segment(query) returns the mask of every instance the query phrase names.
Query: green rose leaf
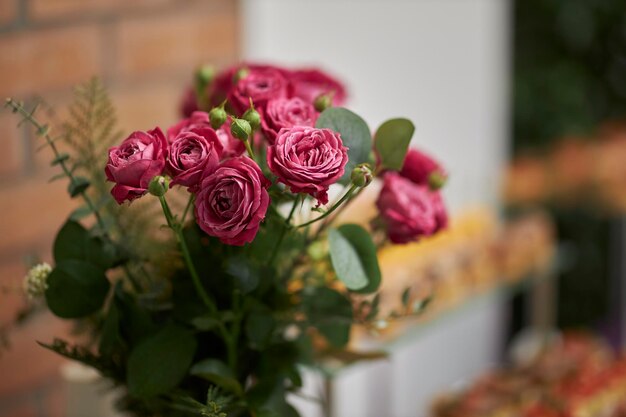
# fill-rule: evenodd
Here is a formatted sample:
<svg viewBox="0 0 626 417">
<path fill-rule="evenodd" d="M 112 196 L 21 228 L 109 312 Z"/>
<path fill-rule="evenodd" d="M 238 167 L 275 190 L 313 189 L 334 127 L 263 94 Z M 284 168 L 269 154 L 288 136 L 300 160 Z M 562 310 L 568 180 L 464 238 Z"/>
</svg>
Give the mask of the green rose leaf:
<svg viewBox="0 0 626 417">
<path fill-rule="evenodd" d="M 319 287 L 307 294 L 303 299 L 303 306 L 309 320 L 329 342 L 332 346 L 340 348 L 348 344 L 353 316 L 353 310 L 351 301 L 344 295 L 336 291 L 326 287 Z"/>
<path fill-rule="evenodd" d="M 348 154 L 349 160 L 345 167 L 345 172 L 339 182 L 346 184 L 350 182 L 350 176 L 353 168 L 357 165 L 368 161 L 370 152 L 372 148 L 372 137 L 369 128 L 363 119 L 354 113 L 344 108 L 336 107 L 332 107 L 323 111 L 317 120 L 316 125 L 317 128 L 327 128 L 339 133 L 344 144 L 348 149 Z"/>
<path fill-rule="evenodd" d="M 275 321 L 269 311 L 254 311 L 249 316 L 245 325 L 245 331 L 252 347 L 260 349 L 264 348 L 270 340 L 275 325 Z"/>
<path fill-rule="evenodd" d="M 152 397 L 170 390 L 177 386 L 185 376 L 192 362 L 196 349 L 197 343 L 192 333 L 181 327 L 174 325 L 168 325 L 154 335 L 148 338 L 141 343 L 132 351 L 127 363 L 128 377 L 128 388 L 131 395 L 139 397 Z"/>
<path fill-rule="evenodd" d="M 91 236 L 89 232 L 79 223 L 70 219 L 64 225 L 58 233 L 55 240 L 53 248 L 54 259 L 57 263 L 64 260 L 73 259 L 81 260 L 92 263 L 97 266 L 103 269 L 107 269 L 113 265 L 115 261 L 115 255 L 113 247 L 105 244 L 100 238 Z"/>
<path fill-rule="evenodd" d="M 225 363 L 217 359 L 209 358 L 197 363 L 192 367 L 190 372 L 191 374 L 205 379 L 228 391 L 233 393 L 240 397 L 243 396 L 243 390 L 232 371 Z"/>
<path fill-rule="evenodd" d="M 401 170 L 410 142 L 416 128 L 410 120 L 403 118 L 396 118 L 384 122 L 377 130 L 375 136 L 375 148 L 380 157 L 382 166 L 392 170 Z"/>
<path fill-rule="evenodd" d="M 78 318 L 86 316 L 95 312 L 102 308 L 110 287 L 110 283 L 107 279 L 103 270 L 92 264 L 81 260 L 69 259 L 58 262 L 48 278 L 48 288 L 45 295 L 48 306 L 55 315 L 62 318 Z"/>
<path fill-rule="evenodd" d="M 369 233 L 359 225 L 353 224 L 345 224 L 335 229 L 330 229 L 328 237 L 329 238 L 331 262 L 338 277 L 350 290 L 361 293 L 371 293 L 376 291 L 380 284 L 381 275 L 376 252 L 376 248 Z"/>
</svg>

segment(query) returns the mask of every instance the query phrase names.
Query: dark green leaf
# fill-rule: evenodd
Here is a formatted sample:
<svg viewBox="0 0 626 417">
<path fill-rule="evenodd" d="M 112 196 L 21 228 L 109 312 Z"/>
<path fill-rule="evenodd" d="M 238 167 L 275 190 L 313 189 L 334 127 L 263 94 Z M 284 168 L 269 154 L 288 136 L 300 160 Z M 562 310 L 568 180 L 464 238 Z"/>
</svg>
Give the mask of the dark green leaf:
<svg viewBox="0 0 626 417">
<path fill-rule="evenodd" d="M 209 358 L 193 365 L 190 371 L 190 374 L 201 377 L 238 396 L 243 396 L 243 390 L 232 371 L 225 363 L 217 359 Z"/>
<path fill-rule="evenodd" d="M 110 287 L 109 282 L 106 277 L 103 270 L 92 264 L 81 260 L 68 259 L 57 262 L 56 266 L 48 278 L 48 288 L 45 294 L 48 306 L 55 315 L 62 318 L 79 318 L 94 313 L 102 307 Z"/>
<path fill-rule="evenodd" d="M 371 133 L 368 126 L 362 118 L 354 113 L 344 108 L 336 107 L 332 107 L 323 111 L 320 115 L 316 123 L 316 128 L 327 128 L 340 133 L 344 146 L 348 147 L 348 152 L 349 160 L 345 167 L 345 172 L 340 182 L 345 184 L 350 182 L 350 176 L 353 169 L 357 164 L 361 163 L 368 162 L 370 152 L 372 148 L 372 140 Z"/>
<path fill-rule="evenodd" d="M 65 173 L 60 173 L 55 175 L 50 178 L 49 178 L 48 182 L 51 183 L 60 179 L 62 179 L 66 177 Z"/>
<path fill-rule="evenodd" d="M 361 293 L 370 293 L 376 291 L 380 284 L 381 276 L 377 258 L 376 249 L 369 233 L 359 225 L 353 224 L 344 224 L 338 228 L 329 230 L 330 255 L 332 264 L 337 276 L 350 290 Z"/>
<path fill-rule="evenodd" d="M 107 269 L 113 265 L 115 261 L 115 249 L 110 245 L 105 245 L 103 241 L 96 237 L 92 237 L 88 231 L 79 223 L 73 220 L 68 220 L 57 234 L 54 244 L 53 251 L 54 257 L 56 262 L 68 259 L 77 259 L 93 263 L 103 269 Z"/>
<path fill-rule="evenodd" d="M 90 182 L 87 178 L 83 177 L 74 177 L 74 180 L 70 182 L 68 188 L 68 192 L 72 198 L 77 196 L 86 190 L 90 186 Z"/>
<path fill-rule="evenodd" d="M 93 213 L 93 210 L 88 206 L 81 206 L 73 211 L 70 215 L 70 219 L 76 221 L 77 221 Z"/>
<path fill-rule="evenodd" d="M 393 170 L 401 170 L 410 142 L 415 130 L 413 123 L 410 120 L 402 118 L 387 120 L 380 126 L 375 135 L 375 147 L 380 157 L 381 163 L 383 167 Z"/>
<path fill-rule="evenodd" d="M 269 312 L 254 311 L 249 316 L 245 325 L 245 332 L 250 341 L 251 346 L 254 348 L 261 349 L 265 347 L 270 340 L 275 324 L 275 322 L 272 316 Z"/>
<path fill-rule="evenodd" d="M 60 154 L 52 160 L 51 164 L 52 166 L 57 165 L 69 159 L 70 155 L 66 153 L 62 153 Z"/>
<path fill-rule="evenodd" d="M 351 302 L 342 294 L 336 291 L 326 287 L 319 287 L 304 295 L 303 302 L 303 307 L 312 325 L 316 327 L 323 336 L 335 347 L 342 347 L 346 345 L 349 340 L 350 332 L 353 316 L 353 311 Z"/>
<path fill-rule="evenodd" d="M 215 328 L 219 325 L 219 320 L 216 319 L 210 316 L 201 316 L 195 318 L 190 321 L 192 325 L 199 330 L 204 331 L 209 331 Z"/>
<path fill-rule="evenodd" d="M 131 395 L 139 397 L 151 397 L 168 391 L 177 386 L 185 376 L 193 359 L 197 343 L 192 333 L 185 329 L 174 325 L 168 325 L 156 334 L 150 337 L 137 346 L 132 352 L 128 360 L 127 368 L 128 372 L 128 388 Z"/>
<path fill-rule="evenodd" d="M 100 337 L 99 350 L 100 354 L 105 355 L 112 355 L 114 351 L 123 346 L 123 341 L 120 330 L 120 320 L 121 318 L 119 309 L 116 302 L 112 302 L 105 318 Z"/>
<path fill-rule="evenodd" d="M 259 273 L 258 269 L 254 268 L 246 258 L 242 256 L 236 256 L 228 259 L 226 265 L 226 272 L 235 279 L 236 287 L 240 289 L 242 294 L 246 294 L 255 290 L 259 283 Z"/>
</svg>

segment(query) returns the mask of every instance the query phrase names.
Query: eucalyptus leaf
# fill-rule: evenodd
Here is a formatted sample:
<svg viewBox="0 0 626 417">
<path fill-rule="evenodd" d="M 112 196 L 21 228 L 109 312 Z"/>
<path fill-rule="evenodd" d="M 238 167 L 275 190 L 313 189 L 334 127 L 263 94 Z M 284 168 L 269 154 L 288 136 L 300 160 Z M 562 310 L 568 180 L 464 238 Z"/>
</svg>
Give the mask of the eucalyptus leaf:
<svg viewBox="0 0 626 417">
<path fill-rule="evenodd" d="M 374 144 L 380 158 L 383 167 L 393 170 L 401 170 L 410 142 L 415 130 L 413 123 L 409 119 L 397 118 L 384 122 L 376 131 Z"/>
<path fill-rule="evenodd" d="M 106 245 L 100 238 L 94 237 L 79 223 L 70 219 L 63 226 L 56 236 L 53 248 L 54 258 L 56 262 L 69 259 L 77 259 L 92 263 L 97 266 L 103 269 L 107 269 L 113 265 L 116 259 L 114 248 L 110 245 Z"/>
<path fill-rule="evenodd" d="M 184 378 L 193 360 L 197 345 L 194 335 L 184 328 L 174 325 L 168 325 L 152 336 L 146 339 L 131 352 L 127 365 L 129 393 L 134 396 L 146 398 L 155 396 L 169 391 L 178 385 Z"/>
<path fill-rule="evenodd" d="M 344 224 L 338 228 L 330 230 L 328 236 L 330 247 L 331 262 L 338 277 L 350 290 L 361 293 L 368 293 L 375 292 L 380 285 L 381 275 L 376 252 L 376 248 L 369 233 L 359 225 L 353 224 Z"/>
<path fill-rule="evenodd" d="M 48 278 L 48 287 L 45 293 L 46 301 L 50 310 L 57 316 L 63 318 L 80 318 L 94 313 L 102 308 L 110 287 L 110 283 L 107 279 L 103 270 L 92 264 L 81 260 L 68 259 L 58 262 Z"/>
<path fill-rule="evenodd" d="M 72 198 L 73 198 L 84 192 L 90 185 L 90 181 L 84 177 L 74 177 L 73 181 L 71 181 L 68 187 L 68 192 Z"/>
<path fill-rule="evenodd" d="M 237 380 L 232 370 L 223 362 L 217 359 L 209 358 L 193 365 L 190 371 L 191 374 L 205 379 L 228 391 L 233 393 L 240 397 L 243 396 L 243 390 L 240 384 Z"/>
<path fill-rule="evenodd" d="M 323 111 L 318 118 L 316 124 L 316 128 L 327 128 L 340 133 L 343 144 L 348 148 L 348 154 L 349 160 L 345 167 L 344 174 L 339 182 L 345 184 L 350 183 L 350 176 L 352 171 L 355 166 L 361 163 L 368 162 L 370 152 L 372 148 L 372 138 L 370 130 L 366 123 L 361 117 L 347 109 L 339 107 L 332 107 Z"/>
</svg>

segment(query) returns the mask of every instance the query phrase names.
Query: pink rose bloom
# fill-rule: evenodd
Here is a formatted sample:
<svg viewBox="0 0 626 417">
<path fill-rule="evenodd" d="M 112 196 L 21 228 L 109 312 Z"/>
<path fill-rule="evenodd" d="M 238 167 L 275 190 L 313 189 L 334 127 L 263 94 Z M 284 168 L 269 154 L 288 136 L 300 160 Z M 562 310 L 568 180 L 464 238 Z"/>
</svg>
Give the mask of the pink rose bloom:
<svg viewBox="0 0 626 417">
<path fill-rule="evenodd" d="M 271 184 L 263 175 L 257 164 L 248 157 L 238 157 L 223 162 L 214 172 L 203 179 L 196 196 L 195 205 L 196 220 L 201 229 L 209 235 L 219 238 L 222 243 L 239 246 L 254 240 L 259 228 L 260 222 L 264 219 L 270 201 L 267 189 Z"/>
<path fill-rule="evenodd" d="M 230 125 L 232 121 L 230 117 L 228 117 L 226 122 L 218 129 L 216 131 L 218 138 L 222 145 L 223 149 L 222 155 L 222 159 L 226 159 L 241 156 L 245 151 L 245 146 L 244 142 L 240 140 L 233 136 L 231 132 Z"/>
<path fill-rule="evenodd" d="M 348 160 L 347 149 L 343 144 L 339 134 L 328 129 L 319 129 L 308 127 L 297 126 L 295 127 L 281 129 L 276 137 L 274 144 L 268 147 L 267 154 L 267 161 L 269 169 L 277 176 L 278 180 L 290 188 L 293 193 L 306 193 L 316 198 L 319 204 L 328 204 L 327 192 L 330 185 L 338 181 L 344 173 L 344 168 Z"/>
<path fill-rule="evenodd" d="M 248 67 L 249 71 L 248 75 L 239 80 L 235 85 L 229 96 L 230 104 L 239 112 L 244 112 L 249 106 L 249 99 L 252 99 L 256 108 L 263 108 L 268 100 L 287 97 L 288 89 L 288 82 L 282 72 L 272 67 L 263 67 L 259 69 L 255 69 Z"/>
<path fill-rule="evenodd" d="M 190 88 L 186 89 L 181 100 L 180 105 L 180 114 L 184 117 L 188 117 L 194 112 L 198 110 L 197 98 L 194 89 L 190 87 Z"/>
<path fill-rule="evenodd" d="M 341 105 L 345 102 L 346 96 L 346 92 L 344 86 L 338 81 L 322 71 L 315 69 L 306 69 L 292 72 L 289 78 L 291 89 L 291 95 L 298 97 L 312 104 L 319 95 L 324 94 L 333 93 L 333 106 Z"/>
<path fill-rule="evenodd" d="M 376 203 L 379 211 L 386 225 L 389 238 L 393 243 L 406 243 L 417 240 L 421 237 L 431 235 L 446 225 L 447 221 L 447 216 L 439 193 L 432 192 L 427 186 L 416 184 L 394 172 L 389 172 L 384 175 L 384 183 Z"/>
<path fill-rule="evenodd" d="M 206 135 L 200 135 L 190 130 L 186 130 L 182 132 L 171 142 L 167 164 L 167 169 L 173 179 L 171 185 L 180 185 L 188 187 L 193 192 L 204 172 L 207 173 L 213 171 L 219 165 L 221 145 L 216 132 L 211 129 L 206 131 Z"/>
<path fill-rule="evenodd" d="M 166 164 L 167 142 L 162 131 L 158 127 L 147 132 L 138 131 L 134 132 L 118 146 L 110 148 L 108 161 L 105 170 L 106 175 L 108 180 L 117 183 L 110 192 L 120 205 L 125 201 L 131 201 L 146 193 L 150 182 L 153 177 L 162 174 Z"/>
<path fill-rule="evenodd" d="M 411 147 L 407 153 L 400 173 L 403 177 L 407 178 L 417 184 L 426 185 L 432 185 L 432 181 L 445 181 L 448 175 L 438 162 L 425 153 Z M 434 174 L 440 177 L 438 178 L 433 178 Z"/>
<path fill-rule="evenodd" d="M 318 116 L 317 112 L 312 104 L 298 97 L 292 98 L 282 98 L 269 100 L 264 111 L 262 113 L 261 128 L 269 143 L 273 143 L 278 132 L 283 128 L 288 128 L 296 126 L 303 126 L 314 127 Z"/>
</svg>

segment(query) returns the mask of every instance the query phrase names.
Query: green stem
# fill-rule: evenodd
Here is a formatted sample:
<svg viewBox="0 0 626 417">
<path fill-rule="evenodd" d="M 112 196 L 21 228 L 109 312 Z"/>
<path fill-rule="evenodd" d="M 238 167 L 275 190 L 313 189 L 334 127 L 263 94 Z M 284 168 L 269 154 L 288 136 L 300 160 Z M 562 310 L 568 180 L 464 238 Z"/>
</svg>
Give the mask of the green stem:
<svg viewBox="0 0 626 417">
<path fill-rule="evenodd" d="M 160 196 L 159 199 L 160 202 L 169 227 L 173 230 L 187 266 L 192 278 L 192 280 L 197 291 L 203 302 L 213 315 L 217 315 L 218 310 L 215 304 L 205 290 L 202 284 L 196 269 L 194 265 L 180 225 L 175 222 L 174 217 L 164 196 Z"/>
<path fill-rule="evenodd" d="M 356 185 L 352 185 L 339 201 L 338 201 L 327 211 L 320 216 L 305 223 L 295 226 L 296 228 L 300 228 L 308 226 L 327 217 L 343 204 L 347 200 L 349 199 L 354 192 L 358 188 Z"/>
<path fill-rule="evenodd" d="M 293 205 L 287 218 L 286 218 L 284 226 L 282 228 L 279 236 L 268 262 L 268 265 L 272 265 L 277 255 L 287 230 L 289 228 L 291 220 L 295 212 L 296 208 L 300 202 L 300 195 L 298 194 L 295 199 Z"/>
<path fill-rule="evenodd" d="M 5 105 L 11 108 L 13 112 L 17 112 L 36 129 L 37 134 L 43 137 L 51 149 L 55 158 L 61 162 L 58 163 L 66 177 L 67 176 L 71 183 L 74 183 L 76 179 L 72 172 L 68 167 L 66 161 L 60 158 L 60 153 L 54 141 L 51 136 L 47 125 L 42 125 L 33 115 L 34 111 L 28 112 L 21 104 L 17 103 L 12 99 L 8 98 Z M 106 230 L 104 222 L 100 213 L 87 193 L 83 190 L 80 195 L 96 219 L 98 226 L 101 230 L 105 238 L 110 242 L 112 241 Z M 127 267 L 125 265 L 124 270 L 135 291 L 142 292 L 142 287 Z"/>
<path fill-rule="evenodd" d="M 194 194 L 190 194 L 190 196 L 186 206 L 183 213 L 181 220 L 181 224 L 184 225 L 186 218 L 187 215 L 189 211 L 195 200 L 195 196 Z"/>
<path fill-rule="evenodd" d="M 255 155 L 250 144 L 250 139 L 248 139 L 244 141 L 244 142 L 246 150 L 251 159 L 255 160 Z"/>
</svg>

